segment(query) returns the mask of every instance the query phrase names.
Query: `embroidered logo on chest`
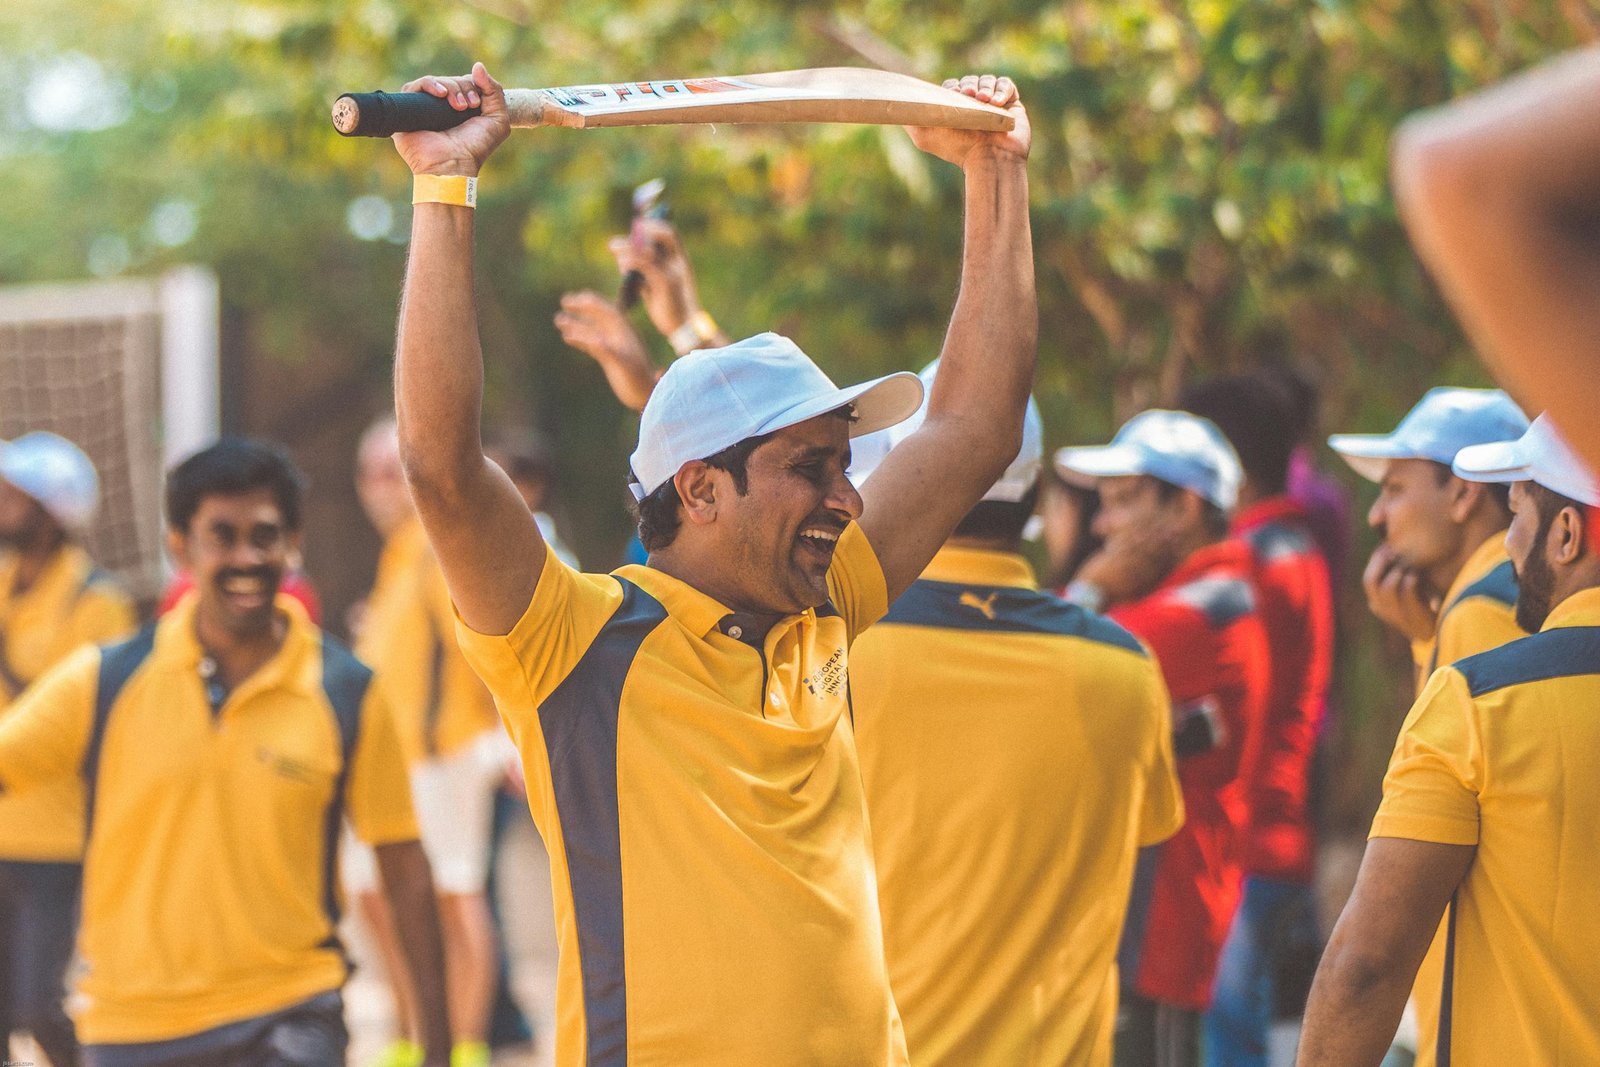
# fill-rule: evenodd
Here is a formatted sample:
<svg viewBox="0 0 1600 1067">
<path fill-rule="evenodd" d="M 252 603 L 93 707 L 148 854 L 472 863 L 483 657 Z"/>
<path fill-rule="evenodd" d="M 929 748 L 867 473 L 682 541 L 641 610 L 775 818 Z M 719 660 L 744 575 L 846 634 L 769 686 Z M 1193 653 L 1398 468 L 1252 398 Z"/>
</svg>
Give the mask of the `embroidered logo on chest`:
<svg viewBox="0 0 1600 1067">
<path fill-rule="evenodd" d="M 837 648 L 824 664 L 810 675 L 803 679 L 803 684 L 813 696 L 838 696 L 842 691 L 845 683 L 846 669 L 845 649 Z"/>
</svg>

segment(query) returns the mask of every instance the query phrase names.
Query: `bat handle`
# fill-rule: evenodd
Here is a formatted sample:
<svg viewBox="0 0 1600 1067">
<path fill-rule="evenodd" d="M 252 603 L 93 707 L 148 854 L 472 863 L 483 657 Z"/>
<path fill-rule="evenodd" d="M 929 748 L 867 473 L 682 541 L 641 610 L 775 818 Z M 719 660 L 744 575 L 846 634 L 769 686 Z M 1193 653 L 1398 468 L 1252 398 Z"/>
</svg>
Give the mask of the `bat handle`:
<svg viewBox="0 0 1600 1067">
<path fill-rule="evenodd" d="M 369 93 L 345 93 L 337 99 L 332 110 L 332 121 L 336 130 L 346 136 L 386 137 L 398 132 L 448 130 L 481 113 L 477 106 L 457 111 L 446 99 L 420 92 L 387 93 L 380 91 Z"/>
</svg>

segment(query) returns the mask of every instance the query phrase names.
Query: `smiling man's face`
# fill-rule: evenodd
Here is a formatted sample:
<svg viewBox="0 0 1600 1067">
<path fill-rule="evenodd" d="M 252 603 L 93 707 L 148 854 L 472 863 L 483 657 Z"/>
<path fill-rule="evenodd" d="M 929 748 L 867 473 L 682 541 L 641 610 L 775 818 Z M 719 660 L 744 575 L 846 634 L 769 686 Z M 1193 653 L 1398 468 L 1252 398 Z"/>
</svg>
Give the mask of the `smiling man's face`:
<svg viewBox="0 0 1600 1067">
<path fill-rule="evenodd" d="M 840 533 L 861 514 L 862 500 L 846 475 L 850 456 L 848 420 L 827 413 L 777 432 L 748 456 L 746 493 L 737 495 L 730 475 L 721 475 L 725 491 L 719 493 L 718 520 L 721 558 L 726 561 L 728 588 L 736 589 L 743 602 L 731 608 L 773 614 L 789 614 L 823 604 L 829 596 L 826 577 Z"/>
<path fill-rule="evenodd" d="M 235 638 L 252 638 L 270 632 L 274 613 L 274 598 L 299 542 L 299 534 L 288 527 L 274 493 L 265 487 L 231 495 L 214 494 L 203 497 L 186 530 L 169 531 L 169 546 L 174 557 L 193 577 L 199 598 L 198 611 L 207 622 Z"/>
</svg>

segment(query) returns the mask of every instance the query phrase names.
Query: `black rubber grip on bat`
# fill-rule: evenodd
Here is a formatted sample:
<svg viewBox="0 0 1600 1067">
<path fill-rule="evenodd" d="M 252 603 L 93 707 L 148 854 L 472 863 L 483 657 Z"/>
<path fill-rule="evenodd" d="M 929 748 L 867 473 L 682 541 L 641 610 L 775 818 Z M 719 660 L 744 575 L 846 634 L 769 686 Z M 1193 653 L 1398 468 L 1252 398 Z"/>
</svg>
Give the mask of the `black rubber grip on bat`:
<svg viewBox="0 0 1600 1067">
<path fill-rule="evenodd" d="M 336 130 L 347 136 L 387 137 L 397 132 L 440 131 L 455 127 L 480 113 L 479 106 L 456 111 L 447 99 L 420 92 L 387 93 L 380 91 L 369 93 L 347 93 L 338 98 L 333 108 L 333 119 Z"/>
</svg>

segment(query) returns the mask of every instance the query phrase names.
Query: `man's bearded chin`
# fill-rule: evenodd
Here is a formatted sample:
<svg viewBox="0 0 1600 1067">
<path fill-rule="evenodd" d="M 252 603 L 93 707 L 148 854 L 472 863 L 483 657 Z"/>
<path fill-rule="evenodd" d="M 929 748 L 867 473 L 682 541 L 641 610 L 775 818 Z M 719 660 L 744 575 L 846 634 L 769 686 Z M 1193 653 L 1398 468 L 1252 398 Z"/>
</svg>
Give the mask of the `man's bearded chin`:
<svg viewBox="0 0 1600 1067">
<path fill-rule="evenodd" d="M 1541 629 L 1553 606 L 1555 576 L 1544 555 L 1549 528 L 1547 526 L 1541 529 L 1525 561 L 1516 570 L 1519 589 L 1515 611 L 1516 622 L 1523 630 L 1535 634 Z"/>
</svg>

